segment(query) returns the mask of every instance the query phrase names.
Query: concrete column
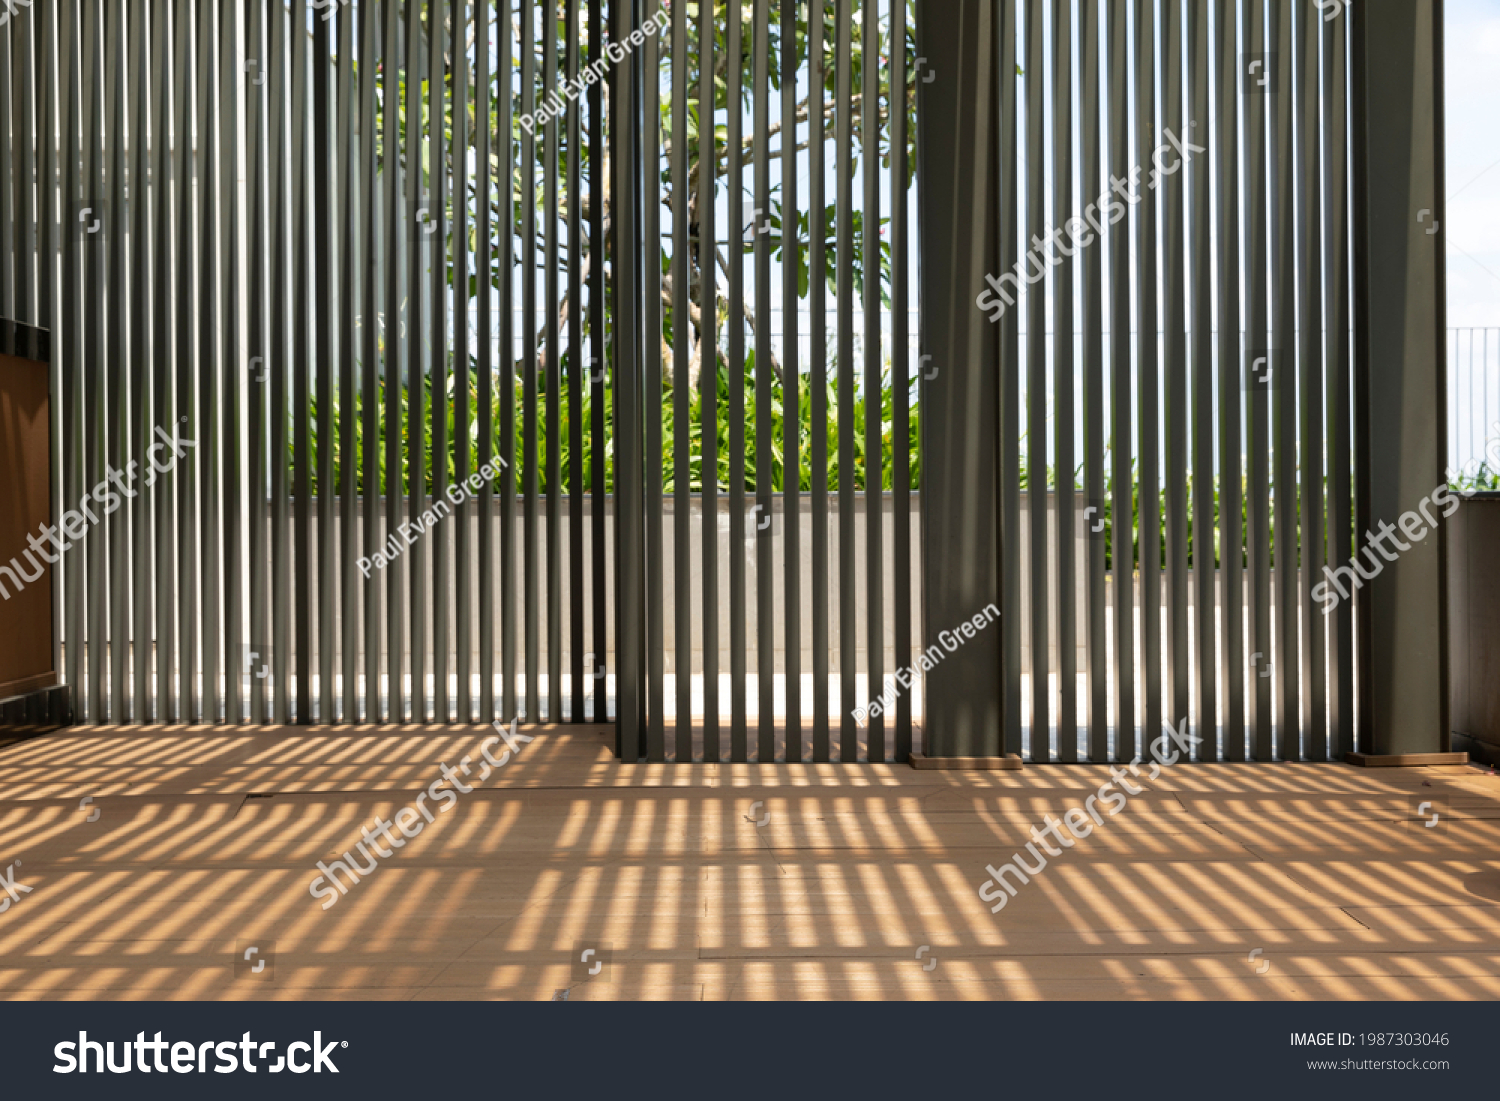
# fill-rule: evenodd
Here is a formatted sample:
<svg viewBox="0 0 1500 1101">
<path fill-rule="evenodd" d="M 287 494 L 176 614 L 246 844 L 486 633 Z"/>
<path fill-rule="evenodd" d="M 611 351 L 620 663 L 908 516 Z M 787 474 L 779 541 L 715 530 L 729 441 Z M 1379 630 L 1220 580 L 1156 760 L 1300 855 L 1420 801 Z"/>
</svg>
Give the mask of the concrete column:
<svg viewBox="0 0 1500 1101">
<path fill-rule="evenodd" d="M 921 336 L 923 637 L 929 645 L 990 605 L 1001 606 L 998 453 L 1000 331 L 976 305 L 986 274 L 998 272 L 999 234 L 996 4 L 982 0 L 919 0 L 916 13 L 919 210 Z M 1002 632 L 993 622 L 926 672 L 924 746 L 926 757 L 1000 757 L 1002 753 Z"/>
<path fill-rule="evenodd" d="M 1444 220 L 1442 0 L 1363 0 L 1346 8 L 1352 37 L 1355 278 L 1355 415 L 1359 545 L 1363 554 L 1370 531 L 1377 535 L 1446 484 Z M 1445 528 L 1418 541 L 1396 533 L 1409 546 L 1358 594 L 1360 705 L 1357 749 L 1377 758 L 1448 750 Z"/>
</svg>

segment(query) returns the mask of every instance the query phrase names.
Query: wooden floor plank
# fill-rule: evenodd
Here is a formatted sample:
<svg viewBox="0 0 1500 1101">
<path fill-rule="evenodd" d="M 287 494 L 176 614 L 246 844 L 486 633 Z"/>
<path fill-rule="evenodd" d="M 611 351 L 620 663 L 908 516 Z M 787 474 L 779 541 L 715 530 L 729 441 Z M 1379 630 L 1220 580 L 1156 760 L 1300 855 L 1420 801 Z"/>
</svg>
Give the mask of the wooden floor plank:
<svg viewBox="0 0 1500 1101">
<path fill-rule="evenodd" d="M 1012 772 L 919 771 L 896 765 L 618 765 L 609 727 L 519 727 L 532 740 L 482 780 L 477 773 L 492 727 L 78 728 L 0 749 L 0 864 L 27 888 L 0 917 L 0 998 L 409 999 L 775 999 L 1128 999 L 1495 998 L 1500 988 L 1500 778 L 1475 768 L 1435 766 L 1370 770 L 1338 765 L 1181 765 L 1133 778 L 1141 791 L 1038 869 L 1033 833 L 1119 781 L 1106 766 L 1040 766 Z M 407 828 L 346 891 L 313 896 L 324 866 L 349 855 L 369 867 L 357 846 L 408 807 Z M 1035 870 L 997 914 L 978 892 L 994 867 L 1017 855 Z M 580 944 L 609 944 L 609 965 L 581 978 L 572 958 Z M 237 973 L 235 957 L 252 941 L 274 957 L 260 978 Z M 470 772 L 447 810 L 432 792 L 467 756 Z M 1426 827 L 1412 809 L 1423 800 L 1442 807 L 1441 828 Z"/>
</svg>

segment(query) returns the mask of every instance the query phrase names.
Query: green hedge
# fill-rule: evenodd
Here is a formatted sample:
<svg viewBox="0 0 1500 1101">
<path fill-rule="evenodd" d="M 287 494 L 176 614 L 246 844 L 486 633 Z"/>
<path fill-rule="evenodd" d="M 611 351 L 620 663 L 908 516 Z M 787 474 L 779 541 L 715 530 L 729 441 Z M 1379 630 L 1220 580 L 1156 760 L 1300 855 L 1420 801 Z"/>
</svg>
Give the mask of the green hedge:
<svg viewBox="0 0 1500 1101">
<path fill-rule="evenodd" d="M 592 390 L 585 381 L 582 403 L 583 452 L 575 458 L 570 447 L 572 409 L 568 400 L 568 361 L 562 361 L 559 476 L 565 493 L 575 485 L 574 458 L 581 463 L 577 485 L 593 490 Z M 721 367 L 717 376 L 717 483 L 721 490 L 729 489 L 730 469 L 729 373 Z M 754 363 L 753 351 L 745 362 L 745 490 L 758 488 Z M 805 375 L 798 385 L 799 487 L 811 489 L 812 394 Z M 771 416 L 772 448 L 771 488 L 778 492 L 786 487 L 783 436 L 785 387 L 773 379 Z M 893 488 L 894 392 L 888 371 L 881 392 L 881 477 L 883 489 Z M 663 491 L 675 491 L 674 388 L 667 382 L 661 396 Z M 455 444 L 459 400 L 456 376 L 449 375 L 442 407 L 445 422 L 446 462 L 449 482 L 456 480 L 459 449 Z M 702 392 L 695 388 L 690 395 L 691 493 L 702 490 Z M 835 383 L 827 387 L 828 487 L 835 490 L 840 484 L 838 445 L 840 420 Z M 538 376 L 536 424 L 537 482 L 542 491 L 551 488 L 547 468 L 546 379 Z M 866 486 L 865 431 L 868 402 L 859 393 L 852 409 L 855 454 L 854 485 L 859 490 Z M 513 424 L 516 486 L 522 485 L 525 473 L 523 381 L 517 374 L 513 382 Z M 421 421 L 423 455 L 427 457 L 427 490 L 432 491 L 435 481 L 433 454 L 434 379 L 426 376 Z M 409 391 L 403 382 L 398 397 L 402 493 L 410 492 L 410 440 Z M 376 454 L 379 494 L 387 491 L 385 460 L 385 383 L 376 382 Z M 469 411 L 468 470 L 478 468 L 479 442 L 477 368 L 470 375 L 467 407 Z M 918 488 L 920 476 L 918 448 L 919 419 L 914 386 L 906 445 L 910 461 L 910 487 Z M 363 396 L 356 395 L 355 481 L 358 494 L 366 493 L 364 471 Z M 492 454 L 503 455 L 503 397 L 499 375 L 493 388 Z M 611 386 L 605 383 L 606 423 L 605 492 L 613 491 Z M 342 415 L 335 390 L 332 428 L 336 485 L 342 484 Z M 316 398 L 312 402 L 313 492 L 317 493 L 316 458 L 321 426 Z"/>
</svg>

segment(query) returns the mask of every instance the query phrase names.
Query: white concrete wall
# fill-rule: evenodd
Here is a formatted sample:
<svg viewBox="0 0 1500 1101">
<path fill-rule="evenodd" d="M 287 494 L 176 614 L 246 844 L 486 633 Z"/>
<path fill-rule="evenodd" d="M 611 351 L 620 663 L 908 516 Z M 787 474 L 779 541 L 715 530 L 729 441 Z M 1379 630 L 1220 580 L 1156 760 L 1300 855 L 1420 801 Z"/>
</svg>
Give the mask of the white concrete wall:
<svg viewBox="0 0 1500 1101">
<path fill-rule="evenodd" d="M 691 554 L 686 593 L 679 593 L 675 581 L 675 501 L 670 497 L 663 500 L 663 619 L 666 671 L 675 672 L 677 657 L 675 602 L 685 597 L 692 605 L 691 661 L 694 669 L 701 669 L 703 644 L 702 521 L 701 499 L 692 497 L 689 520 Z M 805 493 L 798 498 L 802 672 L 812 669 L 812 499 Z M 717 594 L 719 667 L 727 673 L 730 659 L 730 539 L 727 495 L 719 497 L 717 508 Z M 856 547 L 853 592 L 856 614 L 856 661 L 861 668 L 867 660 L 866 499 L 859 493 L 855 506 Z M 775 634 L 775 670 L 785 670 L 784 592 L 785 570 L 784 498 L 775 495 L 772 522 L 773 573 L 770 579 L 777 615 Z M 894 497 L 888 493 L 882 497 L 885 669 L 894 669 Z M 1027 493 L 1022 493 L 1017 541 L 1022 571 L 1020 615 L 1023 670 L 1031 670 L 1030 605 L 1037 587 L 1031 573 Z M 830 493 L 828 528 L 828 607 L 830 671 L 839 671 L 838 500 Z M 746 540 L 740 550 L 745 562 L 747 665 L 756 671 L 757 573 L 753 497 L 747 496 Z M 562 607 L 561 626 L 563 654 L 571 652 L 570 522 L 566 497 L 560 526 Z M 544 499 L 538 506 L 536 608 L 544 663 L 547 650 L 546 593 L 547 526 Z M 921 617 L 920 571 L 921 567 L 920 494 L 911 496 L 912 620 L 915 646 L 920 643 Z M 1084 668 L 1087 620 L 1085 563 L 1086 541 L 1078 536 L 1075 557 L 1077 663 Z M 584 499 L 582 532 L 584 565 L 585 649 L 593 645 L 591 497 Z M 516 502 L 515 633 L 518 644 L 523 643 L 525 599 L 521 503 Z M 451 552 L 460 522 L 468 522 L 477 578 L 478 520 L 452 516 L 440 522 Z M 495 550 L 496 638 L 500 639 L 500 526 L 497 507 L 493 521 Z M 1049 618 L 1049 668 L 1057 668 L 1057 627 L 1054 597 Z M 1049 557 L 1056 562 L 1055 498 L 1049 493 Z M 613 602 L 613 554 L 606 568 L 606 605 Z M 606 538 L 613 541 L 613 500 L 606 504 Z M 428 593 L 436 538 L 427 536 Z M 409 575 L 411 549 L 391 567 Z M 1075 512 L 1075 532 L 1087 530 L 1082 504 Z M 1106 574 L 1106 606 L 1113 608 L 1113 574 Z M 613 668 L 613 616 L 609 615 L 609 665 Z M 311 610 L 316 617 L 318 578 L 313 576 Z M 450 623 L 454 622 L 457 592 L 449 592 Z M 478 668 L 478 629 L 474 628 L 472 660 Z M 386 574 L 376 570 L 371 575 L 385 593 Z M 1048 586 L 1056 589 L 1055 566 L 1049 566 Z M 942 535 L 934 531 L 928 537 L 940 548 Z M 1188 593 L 1192 608 L 1194 588 L 1189 574 Z M 470 594 L 477 614 L 477 583 Z M 426 646 L 430 671 L 432 650 L 430 637 Z M 1137 578 L 1134 604 L 1141 603 Z"/>
</svg>

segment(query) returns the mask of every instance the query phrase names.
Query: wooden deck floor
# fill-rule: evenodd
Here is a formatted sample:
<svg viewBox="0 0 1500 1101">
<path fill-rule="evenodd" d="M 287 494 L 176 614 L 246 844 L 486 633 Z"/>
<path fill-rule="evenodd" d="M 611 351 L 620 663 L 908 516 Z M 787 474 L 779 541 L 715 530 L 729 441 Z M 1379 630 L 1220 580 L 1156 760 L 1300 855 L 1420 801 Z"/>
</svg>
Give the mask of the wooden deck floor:
<svg viewBox="0 0 1500 1101">
<path fill-rule="evenodd" d="M 393 816 L 466 754 L 477 765 L 488 728 L 156 728 L 83 728 L 0 749 L 0 870 L 31 889 L 0 914 L 0 998 L 378 999 L 720 999 L 1451 999 L 1500 997 L 1500 778 L 1469 767 L 1363 770 L 1340 765 L 1176 765 L 1033 879 L 997 916 L 976 894 L 987 864 L 1006 861 L 1047 813 L 1059 817 L 1110 777 L 1103 766 L 1040 766 L 1013 773 L 918 772 L 902 766 L 617 765 L 604 727 L 521 728 L 537 738 L 325 910 L 309 892 L 318 864 L 353 849 L 362 827 Z M 1411 820 L 1418 801 L 1435 801 L 1442 820 L 1435 830 Z M 269 965 L 256 975 L 241 957 L 251 945 Z"/>
</svg>

